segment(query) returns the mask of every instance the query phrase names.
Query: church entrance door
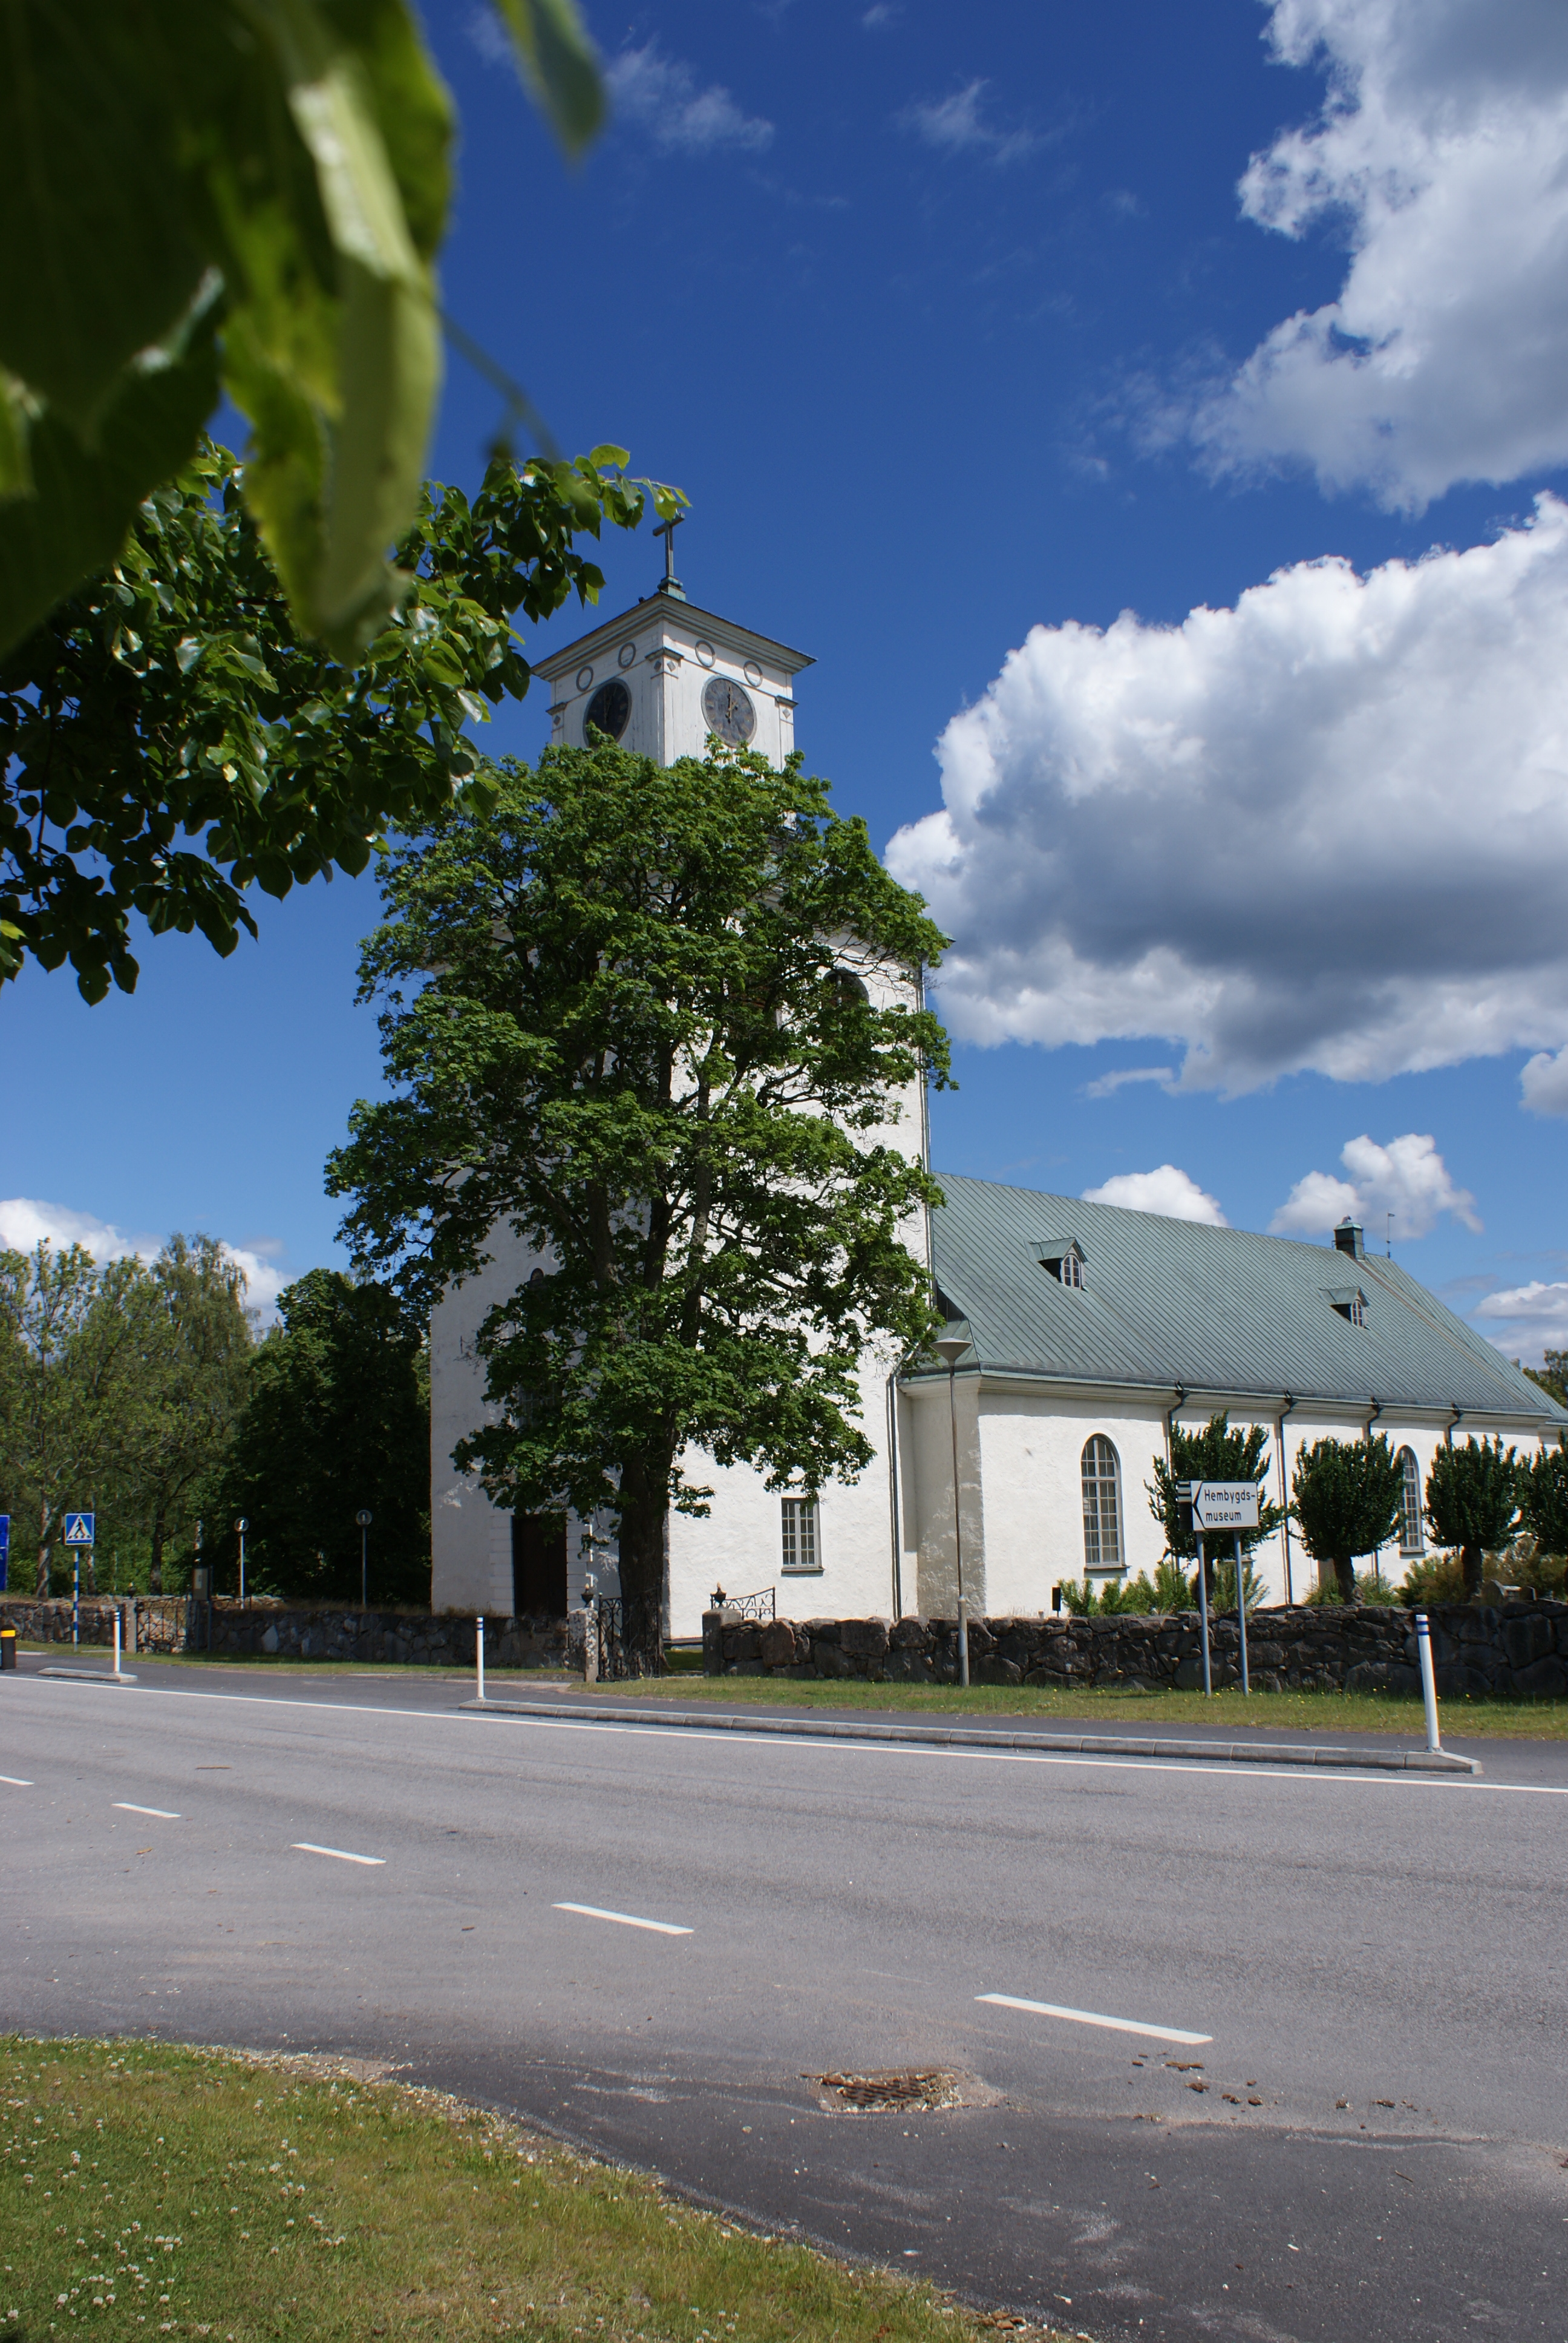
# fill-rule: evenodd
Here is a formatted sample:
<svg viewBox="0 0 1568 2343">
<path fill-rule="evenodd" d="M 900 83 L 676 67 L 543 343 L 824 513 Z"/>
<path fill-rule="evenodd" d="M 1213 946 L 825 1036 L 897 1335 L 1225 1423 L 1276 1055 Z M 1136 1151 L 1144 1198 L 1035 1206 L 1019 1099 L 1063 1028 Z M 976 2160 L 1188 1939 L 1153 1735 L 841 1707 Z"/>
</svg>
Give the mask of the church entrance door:
<svg viewBox="0 0 1568 2343">
<path fill-rule="evenodd" d="M 567 1522 L 563 1513 L 513 1514 L 512 1537 L 513 1615 L 561 1619 L 568 1610 L 568 1586 Z"/>
</svg>

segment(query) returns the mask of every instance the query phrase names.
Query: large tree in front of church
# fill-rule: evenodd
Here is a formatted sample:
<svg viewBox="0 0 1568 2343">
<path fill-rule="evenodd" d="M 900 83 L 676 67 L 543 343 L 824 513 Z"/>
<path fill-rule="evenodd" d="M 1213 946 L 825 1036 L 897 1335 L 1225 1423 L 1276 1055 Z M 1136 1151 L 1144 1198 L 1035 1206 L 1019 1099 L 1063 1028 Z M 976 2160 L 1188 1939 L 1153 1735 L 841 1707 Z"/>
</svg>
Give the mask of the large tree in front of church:
<svg viewBox="0 0 1568 2343">
<path fill-rule="evenodd" d="M 354 1201 L 344 1230 L 358 1258 L 424 1303 L 482 1267 L 502 1229 L 536 1252 L 542 1266 L 489 1311 L 478 1333 L 491 1415 L 455 1452 L 502 1507 L 608 1514 L 618 1534 L 626 1646 L 639 1669 L 659 1668 L 668 1513 L 708 1511 L 699 1458 L 759 1465 L 777 1489 L 855 1478 L 874 1453 L 860 1418 L 860 1361 L 876 1343 L 900 1356 L 935 1325 L 928 1278 L 905 1240 L 910 1217 L 940 1197 L 929 1174 L 886 1128 L 909 1084 L 947 1075 L 946 1037 L 911 982 L 946 940 L 875 858 L 864 823 L 834 814 L 826 783 L 744 752 L 661 764 L 606 746 L 547 751 L 537 772 L 508 760 L 492 809 L 456 808 L 396 858 L 387 884 L 388 918 L 363 955 L 363 994 L 379 1001 L 389 1098 L 356 1108 L 349 1143 L 330 1161 L 329 1187 Z"/>
</svg>

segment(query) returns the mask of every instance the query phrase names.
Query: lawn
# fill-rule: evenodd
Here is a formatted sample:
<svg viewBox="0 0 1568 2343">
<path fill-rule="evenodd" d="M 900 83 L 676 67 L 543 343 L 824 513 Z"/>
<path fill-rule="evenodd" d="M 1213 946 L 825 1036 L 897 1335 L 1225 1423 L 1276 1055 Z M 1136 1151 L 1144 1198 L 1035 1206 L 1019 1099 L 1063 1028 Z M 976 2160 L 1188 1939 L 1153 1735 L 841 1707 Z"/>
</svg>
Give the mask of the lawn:
<svg viewBox="0 0 1568 2343">
<path fill-rule="evenodd" d="M 895 2273 L 846 2265 L 794 2241 L 756 2236 L 670 2197 L 648 2179 L 583 2157 L 480 2111 L 388 2080 L 368 2081 L 323 2061 L 266 2060 L 136 2042 L 37 2042 L 0 2036 L 5 2154 L 0 2160 L 0 2336 L 211 2337 L 222 2343 L 316 2343 L 367 2337 L 590 2338 L 591 2343 L 780 2343 L 801 2337 L 847 2343 L 980 2343 L 1000 2328 L 1043 2341 L 1049 2331 L 1004 2315 L 983 2318 Z"/>
<path fill-rule="evenodd" d="M 708 1702 L 948 1717 L 961 1715 L 980 1723 L 1020 1716 L 1081 1725 L 1121 1725 L 1134 1732 L 1201 1724 L 1248 1727 L 1261 1733 L 1305 1731 L 1328 1743 L 1350 1735 L 1383 1734 L 1425 1742 L 1420 1700 L 1317 1691 L 1256 1692 L 1247 1697 L 1232 1687 L 1207 1698 L 1200 1692 L 1020 1686 L 934 1685 L 675 1674 L 660 1679 L 599 1688 L 603 1697 L 631 1695 L 690 1706 Z M 1455 1699 L 1440 1704 L 1442 1736 L 1568 1739 L 1568 1701 Z M 528 1680 L 510 1675 L 508 1689 Z"/>
</svg>

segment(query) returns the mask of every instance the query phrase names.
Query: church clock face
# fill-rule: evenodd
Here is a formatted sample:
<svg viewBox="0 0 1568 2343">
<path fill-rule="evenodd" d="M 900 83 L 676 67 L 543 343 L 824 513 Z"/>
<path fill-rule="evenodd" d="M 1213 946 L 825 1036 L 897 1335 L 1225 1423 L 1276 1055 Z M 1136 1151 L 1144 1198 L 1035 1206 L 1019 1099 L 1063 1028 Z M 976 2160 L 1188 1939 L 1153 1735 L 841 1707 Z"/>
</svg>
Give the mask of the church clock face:
<svg viewBox="0 0 1568 2343">
<path fill-rule="evenodd" d="M 627 684 L 618 677 L 606 681 L 593 695 L 584 715 L 584 735 L 586 739 L 591 729 L 618 740 L 624 732 L 629 719 L 631 705 L 630 694 Z"/>
<path fill-rule="evenodd" d="M 743 748 L 753 737 L 757 721 L 755 708 L 747 691 L 732 679 L 716 676 L 708 680 L 702 694 L 702 709 L 709 729 L 729 745 Z"/>
</svg>

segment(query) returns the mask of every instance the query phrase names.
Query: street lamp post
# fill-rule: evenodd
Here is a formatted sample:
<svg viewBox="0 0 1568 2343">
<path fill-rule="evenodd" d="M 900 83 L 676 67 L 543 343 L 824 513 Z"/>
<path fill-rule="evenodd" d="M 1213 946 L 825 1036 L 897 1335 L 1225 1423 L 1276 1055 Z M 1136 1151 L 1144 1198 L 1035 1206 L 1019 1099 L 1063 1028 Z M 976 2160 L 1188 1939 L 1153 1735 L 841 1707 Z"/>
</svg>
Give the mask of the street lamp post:
<svg viewBox="0 0 1568 2343">
<path fill-rule="evenodd" d="M 244 1604 L 246 1598 L 245 1576 L 246 1573 L 245 1539 L 247 1525 L 247 1518 L 239 1516 L 235 1524 L 238 1538 L 238 1594 L 240 1604 Z"/>
<path fill-rule="evenodd" d="M 361 1532 L 362 1552 L 362 1584 L 361 1604 L 362 1611 L 367 1609 L 367 1531 L 373 1517 L 370 1510 L 362 1508 L 356 1514 L 356 1522 Z"/>
<path fill-rule="evenodd" d="M 970 1681 L 967 1606 L 963 1580 L 958 1445 L 956 1424 L 955 1375 L 958 1360 L 971 1347 L 969 1336 L 945 1335 L 937 1339 L 932 1346 L 948 1368 L 950 1385 L 950 1424 L 951 1436 L 960 1684 L 968 1687 Z"/>
</svg>

